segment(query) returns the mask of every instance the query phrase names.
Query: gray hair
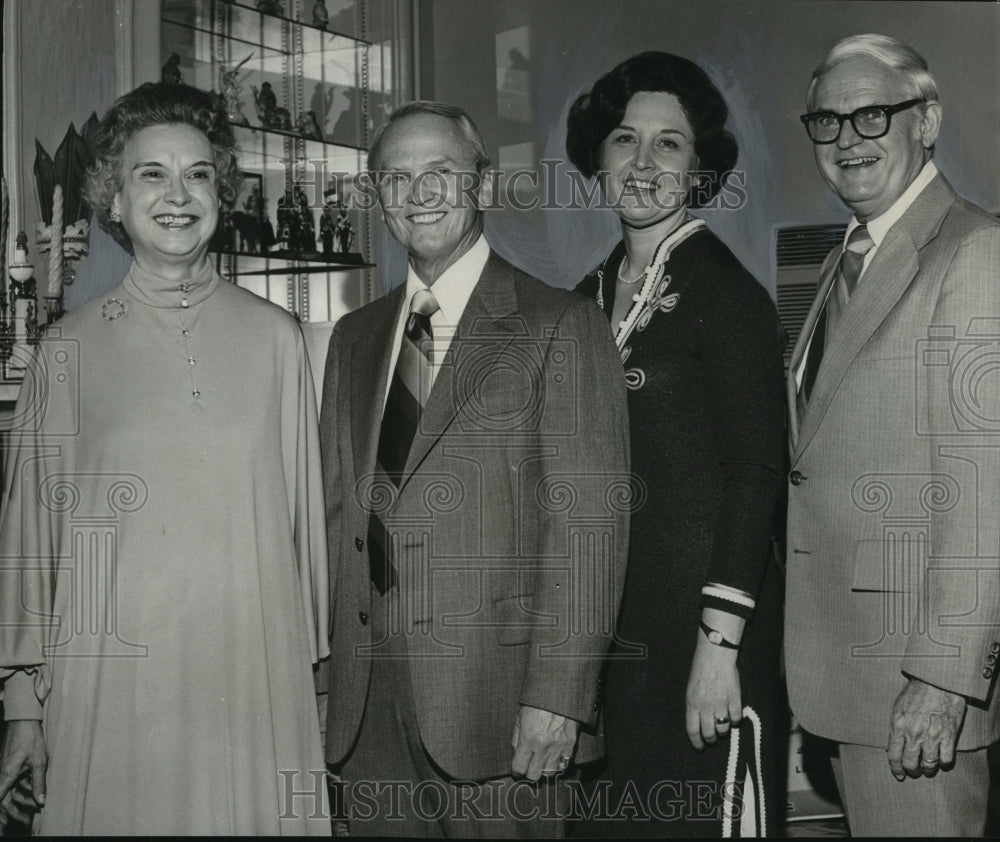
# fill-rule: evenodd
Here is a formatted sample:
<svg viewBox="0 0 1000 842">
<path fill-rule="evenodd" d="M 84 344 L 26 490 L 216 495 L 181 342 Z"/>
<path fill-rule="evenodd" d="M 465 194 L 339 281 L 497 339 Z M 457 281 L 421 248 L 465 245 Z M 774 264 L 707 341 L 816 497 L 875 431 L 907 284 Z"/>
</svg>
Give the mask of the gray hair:
<svg viewBox="0 0 1000 842">
<path fill-rule="evenodd" d="M 912 87 L 914 96 L 928 100 L 938 100 L 939 96 L 937 85 L 930 73 L 926 61 L 918 51 L 908 44 L 896 38 L 879 34 L 870 33 L 850 36 L 839 41 L 830 51 L 813 73 L 806 94 L 807 108 L 814 108 L 813 98 L 818 79 L 846 59 L 857 56 L 866 56 L 904 74 Z"/>
<path fill-rule="evenodd" d="M 373 172 L 377 169 L 378 157 L 382 140 L 387 129 L 394 123 L 406 117 L 425 114 L 438 116 L 450 120 L 457 125 L 467 142 L 474 157 L 476 171 L 481 175 L 492 163 L 484 141 L 473 120 L 465 110 L 459 107 L 433 101 L 417 100 L 403 105 L 393 111 L 386 123 L 377 130 L 372 140 L 367 159 L 368 170 Z"/>
</svg>

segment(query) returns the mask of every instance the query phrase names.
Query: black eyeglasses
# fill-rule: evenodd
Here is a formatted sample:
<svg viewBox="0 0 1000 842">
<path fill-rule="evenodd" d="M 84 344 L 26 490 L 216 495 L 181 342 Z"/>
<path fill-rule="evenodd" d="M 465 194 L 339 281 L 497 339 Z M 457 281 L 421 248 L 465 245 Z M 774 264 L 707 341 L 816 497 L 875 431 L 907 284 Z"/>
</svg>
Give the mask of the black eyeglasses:
<svg viewBox="0 0 1000 842">
<path fill-rule="evenodd" d="M 839 138 L 844 122 L 849 120 L 855 132 L 864 139 L 876 139 L 887 134 L 890 128 L 892 115 L 912 107 L 917 104 L 926 102 L 925 98 L 915 98 L 893 105 L 873 105 L 865 106 L 845 115 L 830 111 L 822 111 L 805 114 L 800 117 L 812 142 L 819 144 L 833 143 Z"/>
</svg>

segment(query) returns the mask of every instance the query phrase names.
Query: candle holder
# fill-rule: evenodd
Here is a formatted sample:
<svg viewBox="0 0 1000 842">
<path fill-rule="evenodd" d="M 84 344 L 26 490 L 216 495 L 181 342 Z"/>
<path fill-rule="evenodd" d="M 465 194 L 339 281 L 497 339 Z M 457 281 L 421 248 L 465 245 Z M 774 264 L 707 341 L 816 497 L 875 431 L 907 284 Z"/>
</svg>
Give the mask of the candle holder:
<svg viewBox="0 0 1000 842">
<path fill-rule="evenodd" d="M 39 253 L 49 252 L 48 266 L 39 269 L 38 290 L 43 295 L 47 321 L 51 323 L 63 313 L 61 301 L 64 286 L 74 280 L 75 272 L 70 264 L 86 256 L 91 212 L 83 196 L 84 180 L 89 151 L 85 138 L 92 135 L 98 124 L 96 114 L 92 114 L 80 135 L 71 122 L 53 158 L 36 138 L 36 154 L 34 170 L 41 220 L 36 229 L 36 240 Z"/>
<path fill-rule="evenodd" d="M 13 371 L 25 371 L 29 353 L 29 346 L 38 342 L 38 330 L 36 308 L 36 282 L 34 276 L 34 265 L 28 261 L 27 236 L 22 230 L 17 236 L 14 260 L 8 267 L 9 287 L 9 304 L 10 322 L 6 327 L 0 349 L 3 359 L 8 360 L 8 368 Z"/>
<path fill-rule="evenodd" d="M 51 225 L 37 224 L 36 242 L 40 253 L 50 253 L 50 274 L 47 287 L 47 292 L 44 296 L 44 304 L 47 317 L 45 323 L 50 324 L 63 315 L 62 288 L 73 283 L 76 276 L 76 271 L 73 265 L 89 255 L 89 221 L 82 219 L 66 227 L 61 238 L 55 238 L 57 243 L 61 243 L 61 261 L 56 264 L 57 268 L 53 270 L 54 259 L 51 254 L 55 232 L 54 228 L 55 222 Z M 53 282 L 53 273 L 57 280 Z"/>
</svg>

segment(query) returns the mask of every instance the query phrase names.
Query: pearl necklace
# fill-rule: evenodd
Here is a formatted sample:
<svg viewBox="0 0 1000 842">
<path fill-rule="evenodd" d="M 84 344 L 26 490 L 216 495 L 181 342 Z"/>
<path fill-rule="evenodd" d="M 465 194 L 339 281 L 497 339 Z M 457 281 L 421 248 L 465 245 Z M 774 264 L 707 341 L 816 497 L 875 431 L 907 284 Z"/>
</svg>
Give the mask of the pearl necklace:
<svg viewBox="0 0 1000 842">
<path fill-rule="evenodd" d="M 644 278 L 650 267 L 648 266 L 639 273 L 634 279 L 630 280 L 626 279 L 623 275 L 623 270 L 628 256 L 627 252 L 622 258 L 617 271 L 617 280 L 626 285 L 634 285 Z"/>
</svg>

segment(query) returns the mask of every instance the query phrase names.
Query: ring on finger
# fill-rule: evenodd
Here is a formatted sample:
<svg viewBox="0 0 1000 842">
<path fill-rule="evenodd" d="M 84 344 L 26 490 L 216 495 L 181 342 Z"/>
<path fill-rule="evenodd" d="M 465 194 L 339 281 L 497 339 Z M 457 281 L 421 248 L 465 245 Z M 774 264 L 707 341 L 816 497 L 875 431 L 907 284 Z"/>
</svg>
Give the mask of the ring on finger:
<svg viewBox="0 0 1000 842">
<path fill-rule="evenodd" d="M 565 771 L 569 766 L 572 761 L 572 755 L 562 755 L 559 759 L 558 767 L 559 771 Z"/>
<path fill-rule="evenodd" d="M 715 720 L 716 725 L 721 726 L 730 724 L 731 720 L 728 716 L 723 717 L 716 717 Z"/>
</svg>

